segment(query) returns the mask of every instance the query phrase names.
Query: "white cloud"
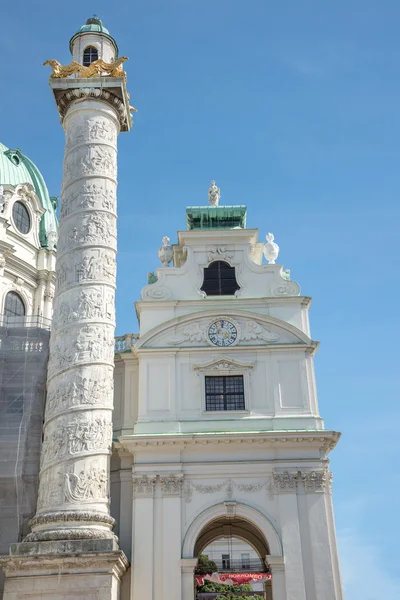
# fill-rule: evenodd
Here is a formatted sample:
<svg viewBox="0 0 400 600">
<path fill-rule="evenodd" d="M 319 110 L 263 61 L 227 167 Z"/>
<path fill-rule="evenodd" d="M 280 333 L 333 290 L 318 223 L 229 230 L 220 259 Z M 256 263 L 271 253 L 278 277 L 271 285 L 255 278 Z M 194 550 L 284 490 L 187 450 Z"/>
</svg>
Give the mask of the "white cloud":
<svg viewBox="0 0 400 600">
<path fill-rule="evenodd" d="M 338 532 L 339 553 L 345 600 L 400 600 L 400 576 L 389 572 L 385 567 L 382 560 L 380 549 L 367 540 L 362 539 L 354 530 L 346 529 Z"/>
</svg>

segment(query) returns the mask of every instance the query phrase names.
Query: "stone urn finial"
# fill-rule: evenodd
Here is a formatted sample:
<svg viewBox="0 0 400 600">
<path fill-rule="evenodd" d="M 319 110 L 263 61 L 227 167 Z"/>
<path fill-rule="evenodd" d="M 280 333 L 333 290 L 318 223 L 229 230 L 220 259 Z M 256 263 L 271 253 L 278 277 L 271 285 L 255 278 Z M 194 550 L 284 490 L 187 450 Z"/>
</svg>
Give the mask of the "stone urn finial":
<svg viewBox="0 0 400 600">
<path fill-rule="evenodd" d="M 264 248 L 263 252 L 265 257 L 269 264 L 275 264 L 276 259 L 278 258 L 279 252 L 279 247 L 274 241 L 274 236 L 271 232 L 266 235 L 267 243 L 264 244 Z"/>
<path fill-rule="evenodd" d="M 170 239 L 167 235 L 162 238 L 163 246 L 159 247 L 158 254 L 159 258 L 163 266 L 168 266 L 171 261 L 172 261 L 173 257 L 173 251 L 171 246 L 169 245 Z"/>
</svg>

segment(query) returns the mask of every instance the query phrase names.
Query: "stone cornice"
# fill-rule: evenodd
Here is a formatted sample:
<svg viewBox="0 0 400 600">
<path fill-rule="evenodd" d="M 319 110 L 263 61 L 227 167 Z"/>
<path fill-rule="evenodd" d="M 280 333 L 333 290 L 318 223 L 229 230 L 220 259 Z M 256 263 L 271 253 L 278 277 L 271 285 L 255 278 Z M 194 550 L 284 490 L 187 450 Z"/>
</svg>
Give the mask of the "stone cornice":
<svg viewBox="0 0 400 600">
<path fill-rule="evenodd" d="M 120 436 L 117 446 L 131 452 L 136 452 L 142 448 L 149 450 L 153 449 L 157 450 L 162 446 L 177 446 L 183 449 L 187 446 L 200 445 L 238 445 L 259 445 L 277 447 L 309 446 L 320 449 L 323 459 L 334 448 L 340 437 L 340 433 L 333 431 L 315 431 L 311 432 L 291 431 L 280 432 L 273 431 L 269 432 L 239 432 L 217 433 L 177 434 L 137 434 Z"/>
<path fill-rule="evenodd" d="M 308 354 L 313 356 L 317 351 L 319 346 L 319 342 L 313 342 L 309 345 L 305 344 L 280 344 L 276 343 L 268 345 L 250 345 L 252 346 L 239 345 L 229 348 L 230 353 L 236 352 L 242 354 L 244 350 L 253 353 L 256 351 L 274 351 L 303 350 Z M 200 346 L 190 346 L 172 347 L 166 346 L 158 347 L 140 348 L 136 349 L 133 345 L 132 350 L 135 355 L 150 354 L 155 354 L 159 353 L 166 354 L 182 352 L 193 352 L 194 350 L 199 353 L 204 352 L 209 354 L 210 347 Z M 226 348 L 214 347 L 213 351 L 217 353 L 226 353 Z"/>
</svg>

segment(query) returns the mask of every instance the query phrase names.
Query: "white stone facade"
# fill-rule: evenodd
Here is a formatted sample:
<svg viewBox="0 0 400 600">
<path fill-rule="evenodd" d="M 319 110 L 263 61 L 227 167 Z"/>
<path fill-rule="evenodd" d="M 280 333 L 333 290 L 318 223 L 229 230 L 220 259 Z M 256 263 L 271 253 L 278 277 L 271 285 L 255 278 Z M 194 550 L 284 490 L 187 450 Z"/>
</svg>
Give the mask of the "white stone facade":
<svg viewBox="0 0 400 600">
<path fill-rule="evenodd" d="M 193 572 L 199 552 L 214 540 L 222 537 L 231 524 L 233 532 L 252 545 L 271 568 L 273 600 L 341 600 L 342 595 L 333 517 L 328 454 L 339 438 L 338 432 L 326 431 L 318 410 L 313 359 L 318 344 L 310 338 L 308 311 L 311 299 L 300 295 L 300 288 L 279 265 L 262 265 L 262 244 L 257 241 L 257 230 L 224 229 L 178 232 L 178 244 L 173 246 L 175 266 L 158 268 L 157 281 L 145 287 L 136 308 L 140 321 L 140 337 L 116 356 L 114 431 L 119 436 L 112 475 L 113 515 L 117 515 L 121 546 L 131 559 L 131 585 L 126 581 L 123 588 L 127 598 L 194 600 Z M 243 411 L 206 411 L 204 376 L 243 375 L 245 403 Z M 201 291 L 204 270 L 217 259 L 234 266 L 239 289 L 233 296 L 206 296 Z M 210 323 L 222 318 L 234 324 L 235 338 L 229 347 L 215 347 L 208 334 Z"/>
</svg>

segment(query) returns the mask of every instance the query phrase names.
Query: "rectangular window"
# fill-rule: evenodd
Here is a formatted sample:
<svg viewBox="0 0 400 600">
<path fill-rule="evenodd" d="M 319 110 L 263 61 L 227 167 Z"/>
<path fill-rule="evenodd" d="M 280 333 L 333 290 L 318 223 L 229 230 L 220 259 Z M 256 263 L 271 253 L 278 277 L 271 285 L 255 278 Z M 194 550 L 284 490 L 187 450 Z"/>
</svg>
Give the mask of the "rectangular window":
<svg viewBox="0 0 400 600">
<path fill-rule="evenodd" d="M 250 554 L 248 553 L 242 553 L 241 556 L 241 563 L 242 569 L 250 569 Z"/>
<path fill-rule="evenodd" d="M 228 554 L 222 554 L 222 568 L 223 570 L 228 569 L 230 569 L 230 555 Z"/>
<path fill-rule="evenodd" d="M 206 405 L 206 411 L 228 411 L 245 410 L 244 387 L 243 375 L 237 375 L 235 376 L 205 376 L 205 383 Z"/>
</svg>

